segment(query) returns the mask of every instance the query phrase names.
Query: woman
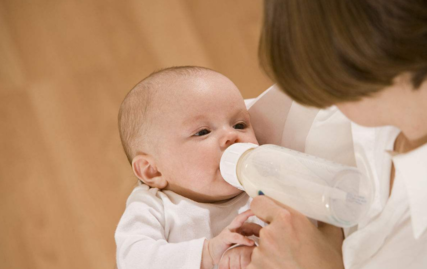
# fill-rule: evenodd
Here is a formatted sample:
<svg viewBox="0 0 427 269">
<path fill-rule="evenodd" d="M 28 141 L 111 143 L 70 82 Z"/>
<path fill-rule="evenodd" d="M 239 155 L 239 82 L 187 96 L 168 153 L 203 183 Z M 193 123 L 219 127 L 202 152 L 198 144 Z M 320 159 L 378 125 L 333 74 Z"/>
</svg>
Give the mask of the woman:
<svg viewBox="0 0 427 269">
<path fill-rule="evenodd" d="M 354 229 L 345 231 L 346 237 L 343 242 L 342 230 L 323 224 L 317 229 L 300 213 L 264 197 L 255 198 L 251 207 L 256 215 L 271 224 L 260 231 L 260 246 L 254 250 L 249 268 L 301 268 L 396 269 L 427 268 L 427 164 L 427 1 L 423 0 L 264 0 L 265 15 L 260 49 L 262 62 L 266 70 L 287 94 L 299 103 L 322 108 L 335 105 L 355 124 L 373 128 L 371 168 L 375 173 L 374 178 L 379 187 L 376 191 L 376 208 Z"/>
</svg>

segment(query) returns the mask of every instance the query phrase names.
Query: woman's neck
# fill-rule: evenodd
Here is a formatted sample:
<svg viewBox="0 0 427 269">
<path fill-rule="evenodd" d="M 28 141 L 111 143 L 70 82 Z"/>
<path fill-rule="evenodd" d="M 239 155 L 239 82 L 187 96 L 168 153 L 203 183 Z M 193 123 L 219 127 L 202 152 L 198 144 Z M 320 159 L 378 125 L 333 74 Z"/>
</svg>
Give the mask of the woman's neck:
<svg viewBox="0 0 427 269">
<path fill-rule="evenodd" d="M 427 135 L 418 139 L 414 140 L 409 140 L 403 131 L 396 139 L 395 148 L 394 150 L 400 153 L 406 153 L 415 149 L 427 143 Z"/>
<path fill-rule="evenodd" d="M 427 80 L 419 87 L 421 88 L 415 90 L 411 89 L 404 94 L 400 96 L 400 102 L 397 115 L 393 115 L 395 116 L 393 125 L 397 126 L 402 132 L 399 138 L 400 140 L 400 148 L 403 152 L 407 152 L 419 147 L 426 143 L 427 143 Z"/>
</svg>

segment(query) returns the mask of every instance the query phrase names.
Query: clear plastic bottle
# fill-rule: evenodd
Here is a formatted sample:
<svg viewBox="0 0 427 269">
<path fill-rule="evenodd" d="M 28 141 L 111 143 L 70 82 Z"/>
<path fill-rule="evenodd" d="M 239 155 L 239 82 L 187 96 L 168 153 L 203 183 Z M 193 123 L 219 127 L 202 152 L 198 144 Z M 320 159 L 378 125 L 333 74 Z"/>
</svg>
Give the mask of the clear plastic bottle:
<svg viewBox="0 0 427 269">
<path fill-rule="evenodd" d="M 357 168 L 344 165 L 303 153 L 274 145 L 264 145 L 260 146 L 248 143 L 236 143 L 229 147 L 224 153 L 221 159 L 220 168 L 223 178 L 232 185 L 245 191 L 252 197 L 263 194 L 297 210 L 308 217 L 340 227 L 351 227 L 357 224 L 370 208 L 373 194 L 373 187 L 369 180 Z"/>
</svg>

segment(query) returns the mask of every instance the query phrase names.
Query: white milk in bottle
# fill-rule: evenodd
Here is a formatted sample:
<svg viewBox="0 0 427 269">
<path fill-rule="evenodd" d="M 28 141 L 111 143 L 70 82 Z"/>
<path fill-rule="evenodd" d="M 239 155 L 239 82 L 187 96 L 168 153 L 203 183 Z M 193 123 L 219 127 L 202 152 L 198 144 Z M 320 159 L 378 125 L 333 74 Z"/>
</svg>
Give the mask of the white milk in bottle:
<svg viewBox="0 0 427 269">
<path fill-rule="evenodd" d="M 247 143 L 237 143 L 230 146 L 224 153 L 221 159 L 220 168 L 223 178 L 230 184 L 245 191 L 252 197 L 263 194 L 272 198 L 300 212 L 308 217 L 340 227 L 350 227 L 358 224 L 361 218 L 366 214 L 370 207 L 373 194 L 373 188 L 371 182 L 357 168 L 344 165 L 303 153 L 274 145 L 258 145 Z"/>
</svg>

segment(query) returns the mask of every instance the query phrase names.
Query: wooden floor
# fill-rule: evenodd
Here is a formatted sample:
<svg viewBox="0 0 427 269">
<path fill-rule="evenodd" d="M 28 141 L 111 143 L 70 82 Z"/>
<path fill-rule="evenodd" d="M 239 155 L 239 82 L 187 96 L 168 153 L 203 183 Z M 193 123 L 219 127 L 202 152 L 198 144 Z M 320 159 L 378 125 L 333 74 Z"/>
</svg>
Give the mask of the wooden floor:
<svg viewBox="0 0 427 269">
<path fill-rule="evenodd" d="M 270 85 L 270 81 L 259 68 L 257 50 L 261 21 L 261 0 L 217 0 L 213 1 L 187 0 L 142 0 L 110 1 L 106 0 L 60 1 L 37 0 L 33 1 L 0 0 L 0 269 L 114 269 L 115 255 L 114 231 L 125 205 L 125 200 L 136 183 L 121 147 L 117 129 L 117 112 L 120 103 L 131 87 L 148 74 L 160 68 L 177 65 L 198 65 L 213 68 L 231 78 L 247 98 L 256 96 Z"/>
</svg>

